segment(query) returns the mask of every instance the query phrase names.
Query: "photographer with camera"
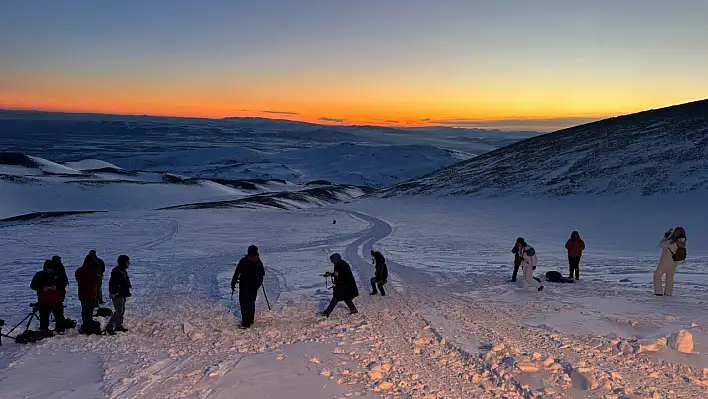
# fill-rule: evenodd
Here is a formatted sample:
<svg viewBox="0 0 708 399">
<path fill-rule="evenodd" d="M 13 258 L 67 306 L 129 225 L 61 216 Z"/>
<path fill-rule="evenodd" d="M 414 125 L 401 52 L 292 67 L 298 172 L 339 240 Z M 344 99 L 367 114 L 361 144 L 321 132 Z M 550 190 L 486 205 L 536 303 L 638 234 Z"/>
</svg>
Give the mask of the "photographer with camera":
<svg viewBox="0 0 708 399">
<path fill-rule="evenodd" d="M 384 256 L 378 251 L 371 250 L 371 254 L 373 261 L 375 265 L 375 276 L 371 280 L 372 291 L 369 295 L 377 295 L 377 285 L 382 297 L 386 295 L 383 286 L 387 283 L 388 273 L 386 262 Z"/>
<path fill-rule="evenodd" d="M 51 260 L 45 260 L 42 271 L 36 273 L 31 281 L 30 288 L 36 291 L 38 300 L 37 305 L 37 309 L 39 312 L 40 324 L 39 331 L 49 331 L 50 317 L 50 313 L 54 314 L 55 322 L 55 331 L 60 334 L 64 334 L 65 328 L 62 300 L 64 296 L 62 293 L 66 286 L 62 276 L 55 272 L 55 265 Z"/>
<path fill-rule="evenodd" d="M 354 314 L 359 313 L 352 300 L 359 296 L 357 285 L 349 264 L 341 258 L 340 254 L 336 253 L 330 256 L 330 260 L 334 266 L 333 271 L 324 274 L 325 277 L 331 277 L 333 281 L 333 296 L 329 306 L 320 315 L 328 317 L 340 301 L 344 301 L 350 311 L 350 314 Z"/>
<path fill-rule="evenodd" d="M 57 275 L 62 279 L 63 283 L 62 287 L 59 288 L 62 293 L 62 303 L 65 299 L 66 293 L 66 287 L 68 287 L 69 283 L 68 277 L 60 256 L 55 255 L 52 257 L 52 261 L 54 264 L 54 270 Z"/>
<path fill-rule="evenodd" d="M 259 257 L 258 247 L 252 245 L 247 248 L 247 255 L 240 260 L 237 266 L 231 282 L 232 293 L 235 289 L 236 284 L 239 284 L 239 303 L 242 315 L 242 323 L 241 327 L 244 329 L 250 328 L 254 323 L 255 311 L 255 304 L 259 288 L 262 286 L 265 273 L 264 266 Z"/>
<path fill-rule="evenodd" d="M 686 259 L 686 233 L 684 228 L 680 227 L 676 227 L 666 231 L 659 244 L 662 251 L 659 263 L 655 271 L 653 280 L 655 293 L 656 296 L 672 296 L 674 281 L 674 276 L 677 266 Z M 666 277 L 666 285 L 662 291 L 662 278 L 665 273 Z"/>
</svg>

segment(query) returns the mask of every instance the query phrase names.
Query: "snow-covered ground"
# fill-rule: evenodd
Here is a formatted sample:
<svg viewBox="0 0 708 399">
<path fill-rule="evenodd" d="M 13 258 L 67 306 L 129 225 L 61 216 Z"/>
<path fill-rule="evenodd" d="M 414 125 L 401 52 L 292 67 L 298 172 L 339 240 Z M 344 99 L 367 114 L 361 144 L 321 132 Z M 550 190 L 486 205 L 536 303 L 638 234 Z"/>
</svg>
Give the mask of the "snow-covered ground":
<svg viewBox="0 0 708 399">
<path fill-rule="evenodd" d="M 701 246 L 708 232 L 700 217 L 706 197 L 695 194 L 644 198 L 624 197 L 547 199 L 543 200 L 446 198 L 369 199 L 335 207 L 293 211 L 226 209 L 114 212 L 0 226 L 0 268 L 4 288 L 0 293 L 0 317 L 13 325 L 25 315 L 34 296 L 27 286 L 32 275 L 50 255 L 60 254 L 71 276 L 89 249 L 95 249 L 111 266 L 121 252 L 130 255 L 134 295 L 128 303 L 127 324 L 131 332 L 114 337 L 82 337 L 73 332 L 28 347 L 15 344 L 0 347 L 0 379 L 4 398 L 47 397 L 93 398 L 102 393 L 111 398 L 236 397 L 422 397 L 455 398 L 515 397 L 582 398 L 704 398 L 708 393 L 708 274 L 703 270 L 708 254 Z M 564 243 L 571 230 L 579 230 L 589 246 L 581 264 L 581 281 L 576 284 L 548 284 L 543 292 L 527 291 L 509 281 L 512 259 L 509 251 L 516 237 L 523 236 L 539 251 L 539 273 L 554 269 L 566 272 Z M 249 244 L 258 244 L 267 269 L 266 288 L 273 310 L 269 312 L 259 296 L 255 330 L 237 330 L 239 312 L 228 287 L 234 265 Z M 689 261 L 679 267 L 674 297 L 655 298 L 649 282 L 659 254 L 657 242 L 667 227 L 680 224 L 687 228 Z M 330 296 L 320 274 L 332 267 L 326 258 L 337 250 L 352 264 L 362 295 L 355 301 L 361 312 L 353 317 L 340 308 L 326 321 L 315 316 Z M 373 271 L 368 254 L 373 245 L 388 257 L 391 275 L 387 298 L 367 296 L 368 280 Z M 647 352 L 648 344 L 682 329 L 693 333 L 694 351 L 688 354 L 658 345 L 659 352 Z M 75 284 L 70 285 L 67 313 L 78 319 Z"/>
</svg>

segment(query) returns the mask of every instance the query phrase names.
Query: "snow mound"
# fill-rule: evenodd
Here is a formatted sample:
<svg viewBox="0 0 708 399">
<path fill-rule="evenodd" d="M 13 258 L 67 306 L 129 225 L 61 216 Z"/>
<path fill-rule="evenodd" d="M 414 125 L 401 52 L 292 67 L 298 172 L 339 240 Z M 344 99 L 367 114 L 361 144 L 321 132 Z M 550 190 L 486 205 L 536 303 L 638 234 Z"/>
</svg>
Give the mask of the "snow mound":
<svg viewBox="0 0 708 399">
<path fill-rule="evenodd" d="M 16 175 L 20 176 L 25 175 L 38 175 L 47 174 L 70 175 L 80 175 L 84 173 L 74 169 L 39 157 L 29 156 L 21 153 L 5 152 L 0 154 L 0 173 L 10 175 Z"/>
<path fill-rule="evenodd" d="M 119 170 L 122 169 L 108 162 L 100 160 L 94 159 L 87 159 L 83 160 L 70 162 L 65 162 L 64 165 L 70 168 L 81 171 L 87 171 L 105 169 L 114 169 Z"/>
<path fill-rule="evenodd" d="M 627 193 L 645 195 L 685 192 L 708 189 L 708 100 L 695 102 L 608 119 L 525 140 L 386 189 L 381 195 L 392 196 L 419 194 L 486 196 L 493 197 L 512 195 L 553 197 L 579 194 L 584 195 L 597 195 Z"/>
</svg>

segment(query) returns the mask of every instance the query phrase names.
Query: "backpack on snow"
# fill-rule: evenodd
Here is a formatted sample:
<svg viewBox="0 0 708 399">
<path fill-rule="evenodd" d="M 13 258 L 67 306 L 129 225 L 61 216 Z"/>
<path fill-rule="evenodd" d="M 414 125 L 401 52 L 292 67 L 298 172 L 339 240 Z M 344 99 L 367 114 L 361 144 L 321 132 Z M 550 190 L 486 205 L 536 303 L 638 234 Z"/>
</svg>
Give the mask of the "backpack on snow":
<svg viewBox="0 0 708 399">
<path fill-rule="evenodd" d="M 677 246 L 677 248 L 676 252 L 672 252 L 670 251 L 672 254 L 672 259 L 676 262 L 681 262 L 685 260 L 687 256 L 687 252 L 685 247 Z"/>
</svg>

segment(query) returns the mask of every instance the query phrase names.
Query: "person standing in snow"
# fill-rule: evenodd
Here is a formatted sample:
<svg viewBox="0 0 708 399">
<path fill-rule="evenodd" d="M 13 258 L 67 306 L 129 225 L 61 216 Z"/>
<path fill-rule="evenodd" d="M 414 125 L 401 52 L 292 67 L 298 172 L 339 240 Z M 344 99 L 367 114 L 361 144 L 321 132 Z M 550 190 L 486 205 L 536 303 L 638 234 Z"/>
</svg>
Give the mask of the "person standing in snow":
<svg viewBox="0 0 708 399">
<path fill-rule="evenodd" d="M 518 237 L 515 244 L 511 251 L 514 255 L 514 268 L 512 276 L 511 282 L 516 282 L 517 280 L 517 276 L 519 268 L 521 264 L 522 259 L 518 251 L 519 251 L 519 245 L 518 245 L 521 240 L 522 242 L 524 238 Z"/>
<path fill-rule="evenodd" d="M 568 251 L 569 267 L 570 272 L 569 274 L 569 278 L 575 278 L 575 280 L 579 280 L 579 266 L 582 254 L 585 249 L 585 244 L 577 231 L 573 231 L 569 240 L 566 242 L 565 247 Z"/>
<path fill-rule="evenodd" d="M 44 263 L 42 271 L 36 273 L 31 281 L 30 288 L 36 291 L 38 300 L 37 305 L 39 312 L 40 325 L 39 331 L 48 331 L 50 322 L 50 313 L 54 314 L 55 322 L 55 329 L 57 333 L 63 334 L 65 329 L 63 309 L 63 296 L 62 291 L 65 287 L 63 278 L 56 272 L 54 262 L 47 260 Z"/>
<path fill-rule="evenodd" d="M 237 283 L 239 284 L 239 302 L 242 315 L 242 328 L 249 328 L 254 324 L 255 310 L 255 303 L 257 298 L 258 290 L 262 285 L 265 273 L 264 266 L 259 257 L 258 248 L 254 245 L 250 245 L 247 250 L 247 255 L 240 260 L 237 266 L 231 282 L 231 289 L 234 290 Z"/>
<path fill-rule="evenodd" d="M 78 286 L 78 296 L 81 304 L 82 312 L 82 334 L 88 334 L 92 333 L 91 327 L 94 323 L 93 316 L 93 310 L 96 306 L 98 295 L 98 288 L 102 279 L 100 272 L 100 264 L 94 259 L 87 255 L 81 267 L 76 270 L 75 276 Z"/>
<path fill-rule="evenodd" d="M 665 232 L 664 237 L 659 244 L 662 251 L 659 263 L 655 271 L 653 280 L 654 284 L 655 295 L 660 296 L 672 296 L 674 281 L 674 275 L 677 267 L 686 257 L 686 233 L 684 228 L 680 227 L 676 227 Z M 662 276 L 666 274 L 666 285 L 662 291 Z"/>
<path fill-rule="evenodd" d="M 359 313 L 352 300 L 359 296 L 357 285 L 349 264 L 341 258 L 341 254 L 335 253 L 329 258 L 334 266 L 332 273 L 333 279 L 333 296 L 329 306 L 320 315 L 328 317 L 340 301 L 344 301 L 350 311 L 350 314 L 354 314 Z"/>
<path fill-rule="evenodd" d="M 543 285 L 533 277 L 533 271 L 536 267 L 537 261 L 535 250 L 532 246 L 528 245 L 523 238 L 518 238 L 517 241 L 518 252 L 521 259 L 521 267 L 523 268 L 524 276 L 524 288 L 528 288 L 530 286 L 536 287 L 539 292 L 544 289 Z"/>
<path fill-rule="evenodd" d="M 114 306 L 115 310 L 106 328 L 106 332 L 110 335 L 115 335 L 115 332 L 125 332 L 129 331 L 123 325 L 126 300 L 132 296 L 130 290 L 132 287 L 127 270 L 130 264 L 130 258 L 126 255 L 120 255 L 117 260 L 118 265 L 113 268 L 109 282 L 109 294 Z"/>
<path fill-rule="evenodd" d="M 99 269 L 99 273 L 101 277 L 101 281 L 99 282 L 97 298 L 97 306 L 105 303 L 102 292 L 102 283 L 106 268 L 105 263 L 102 259 L 98 257 L 95 250 L 91 250 L 88 255 L 87 258 L 89 257 L 93 259 L 97 262 Z"/>
<path fill-rule="evenodd" d="M 383 286 L 387 282 L 388 272 L 386 262 L 384 257 L 379 251 L 375 251 L 371 250 L 371 255 L 373 259 L 373 263 L 375 264 L 375 276 L 371 280 L 372 291 L 370 295 L 377 295 L 377 285 L 382 297 L 386 295 Z"/>
</svg>

